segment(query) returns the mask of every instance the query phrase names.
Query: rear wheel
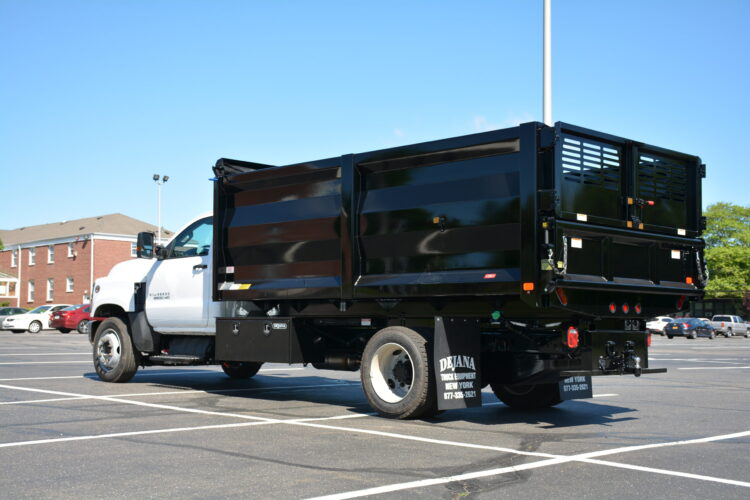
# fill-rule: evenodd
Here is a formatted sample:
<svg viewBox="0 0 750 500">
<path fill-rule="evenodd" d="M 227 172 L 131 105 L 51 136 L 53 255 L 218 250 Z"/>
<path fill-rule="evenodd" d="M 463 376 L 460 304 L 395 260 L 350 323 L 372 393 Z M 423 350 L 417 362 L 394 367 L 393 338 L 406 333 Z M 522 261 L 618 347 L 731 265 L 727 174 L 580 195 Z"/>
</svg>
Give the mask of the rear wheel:
<svg viewBox="0 0 750 500">
<path fill-rule="evenodd" d="M 231 378 L 238 379 L 245 379 L 250 378 L 257 374 L 263 363 L 259 362 L 222 362 L 221 365 L 223 372 Z"/>
<path fill-rule="evenodd" d="M 672 335 L 667 335 L 668 339 L 672 339 L 675 337 Z"/>
<path fill-rule="evenodd" d="M 134 350 L 127 326 L 121 319 L 112 317 L 102 322 L 96 333 L 93 345 L 93 357 L 95 370 L 101 379 L 108 382 L 126 382 L 134 376 L 138 367 L 137 358 L 138 354 Z"/>
<path fill-rule="evenodd" d="M 32 321 L 29 325 L 27 330 L 31 333 L 35 334 L 40 332 L 42 328 L 42 326 L 41 322 L 37 321 Z"/>
<path fill-rule="evenodd" d="M 59 328 L 58 331 L 63 334 L 66 334 L 70 332 L 70 329 L 64 328 Z"/>
<path fill-rule="evenodd" d="M 371 406 L 383 416 L 402 419 L 415 418 L 435 414 L 436 410 L 435 381 L 428 353 L 427 339 L 415 331 L 405 327 L 398 326 L 384 328 L 374 335 L 367 344 L 363 354 L 361 368 L 361 378 L 364 391 Z"/>
<path fill-rule="evenodd" d="M 526 410 L 537 410 L 554 406 L 562 402 L 559 392 L 559 384 L 507 385 L 491 383 L 491 387 L 496 396 L 504 403 L 512 408 Z"/>
<path fill-rule="evenodd" d="M 727 337 L 731 337 L 733 336 L 733 332 L 731 328 L 730 327 L 727 331 Z"/>
<path fill-rule="evenodd" d="M 86 320 L 82 320 L 78 323 L 77 327 L 77 331 L 81 334 L 85 334 L 88 333 L 88 321 Z"/>
</svg>

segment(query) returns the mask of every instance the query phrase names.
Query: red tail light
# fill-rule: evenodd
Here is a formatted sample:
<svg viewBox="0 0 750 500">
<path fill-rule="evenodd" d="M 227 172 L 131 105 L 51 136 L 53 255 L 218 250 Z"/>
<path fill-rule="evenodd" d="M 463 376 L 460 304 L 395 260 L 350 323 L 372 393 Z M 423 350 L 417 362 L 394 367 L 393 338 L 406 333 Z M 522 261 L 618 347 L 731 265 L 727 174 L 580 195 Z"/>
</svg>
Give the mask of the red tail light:
<svg viewBox="0 0 750 500">
<path fill-rule="evenodd" d="M 652 334 L 648 333 L 650 334 L 647 334 L 647 347 L 650 347 L 652 342 Z"/>
<path fill-rule="evenodd" d="M 572 349 L 578 347 L 579 343 L 579 335 L 578 330 L 572 326 L 568 328 L 567 333 L 566 343 L 567 347 Z"/>
<path fill-rule="evenodd" d="M 642 310 L 641 306 L 640 304 L 636 304 L 634 309 L 636 314 L 641 314 Z"/>
<path fill-rule="evenodd" d="M 558 298 L 560 302 L 563 306 L 567 306 L 568 304 L 568 300 L 565 291 L 561 288 L 557 288 L 555 291 Z"/>
<path fill-rule="evenodd" d="M 689 324 L 687 323 L 682 323 L 683 327 L 683 328 L 687 329 L 689 328 Z"/>
<path fill-rule="evenodd" d="M 622 307 L 622 310 L 624 314 L 628 314 L 630 309 L 628 303 L 624 303 Z"/>
<path fill-rule="evenodd" d="M 616 312 L 617 308 L 615 303 L 613 301 L 609 306 L 609 311 L 613 314 Z"/>
</svg>

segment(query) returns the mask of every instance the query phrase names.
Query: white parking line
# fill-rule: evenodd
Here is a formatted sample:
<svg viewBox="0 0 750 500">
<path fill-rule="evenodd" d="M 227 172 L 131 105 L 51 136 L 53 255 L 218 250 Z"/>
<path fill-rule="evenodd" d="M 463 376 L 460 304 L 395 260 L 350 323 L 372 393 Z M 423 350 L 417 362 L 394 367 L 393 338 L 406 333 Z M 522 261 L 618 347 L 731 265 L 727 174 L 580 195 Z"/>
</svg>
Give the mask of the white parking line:
<svg viewBox="0 0 750 500">
<path fill-rule="evenodd" d="M 143 371 L 136 374 L 135 377 L 151 377 L 172 376 L 195 375 L 214 375 L 223 373 L 217 370 L 192 370 L 188 371 L 168 370 L 162 370 L 160 371 Z M 83 375 L 76 375 L 72 376 L 61 376 L 39 377 L 5 378 L 0 378 L 0 381 L 6 382 L 11 381 L 48 380 L 71 379 L 97 379 L 94 377 L 87 377 Z M 290 371 L 304 370 L 304 368 L 296 367 L 288 368 L 273 368 L 261 369 L 259 373 L 279 371 L 281 372 Z"/>
<path fill-rule="evenodd" d="M 359 386 L 359 382 L 354 383 L 338 382 L 339 383 L 309 385 L 285 386 L 242 388 L 207 390 L 192 390 L 188 388 L 177 391 L 164 391 L 117 394 L 112 397 L 136 397 L 151 396 L 174 395 L 201 394 L 220 394 L 238 392 L 270 392 L 284 390 L 298 390 L 331 387 Z M 33 404 L 64 401 L 94 399 L 98 399 L 98 396 L 83 396 L 20 401 L 0 402 L 0 405 L 12 405 Z"/>
<path fill-rule="evenodd" d="M 504 452 L 527 456 L 543 457 L 548 459 L 521 465 L 426 480 L 422 480 L 336 494 L 319 498 L 334 499 L 353 498 L 370 495 L 496 475 L 576 461 L 600 464 L 615 467 L 648 471 L 648 468 L 626 464 L 593 460 L 597 457 L 655 448 L 711 442 L 750 436 L 750 431 L 688 440 L 623 447 L 568 456 L 555 455 L 461 442 L 441 440 L 388 432 L 313 423 L 314 419 L 304 419 L 284 420 L 241 414 L 218 412 L 135 401 L 108 396 L 96 396 L 5 385 L 0 384 L 0 388 L 75 397 L 86 397 L 101 400 L 174 411 L 252 420 L 255 425 L 277 423 L 380 436 L 443 445 Z M 653 472 L 664 474 L 716 482 L 738 486 L 750 487 L 750 483 L 653 468 Z M 54 442 L 58 440 L 42 440 L 31 442 L 22 442 L 28 445 Z M 98 439 L 102 437 L 117 437 L 123 433 L 116 435 L 96 435 L 86 437 L 90 439 Z M 22 443 L 6 443 L 0 447 L 22 446 Z M 340 416 L 339 418 L 356 418 L 353 416 Z M 58 438 L 64 441 L 76 438 Z M 152 433 L 155 431 L 139 431 L 143 433 Z M 323 420 L 335 418 L 324 416 Z"/>
<path fill-rule="evenodd" d="M 750 366 L 737 366 L 725 367 L 678 367 L 677 370 L 725 370 L 730 369 L 728 370 L 739 369 L 750 369 Z"/>
<path fill-rule="evenodd" d="M 221 424 L 201 426 L 158 429 L 152 430 L 80 436 L 76 436 L 39 440 L 4 443 L 0 443 L 0 448 L 7 448 L 66 442 L 135 436 L 144 435 L 171 433 L 203 430 L 233 428 L 282 423 L 302 422 L 320 420 L 337 420 L 353 418 L 360 418 L 369 416 L 372 414 L 354 414 L 352 415 L 343 415 L 331 417 L 318 417 L 302 419 L 269 421 L 246 422 L 227 424 Z"/>
<path fill-rule="evenodd" d="M 37 361 L 15 362 L 0 362 L 0 365 L 30 365 L 53 364 L 92 364 L 92 360 L 87 360 L 85 361 Z"/>
<path fill-rule="evenodd" d="M 64 353 L 61 352 L 57 353 L 0 353 L 0 356 L 4 357 L 27 356 L 55 356 L 78 355 L 82 356 L 85 355 L 91 357 L 93 353 L 89 352 L 70 352 Z"/>
<path fill-rule="evenodd" d="M 580 454 L 570 456 L 550 455 L 555 458 L 520 465 L 431 479 L 414 481 L 352 491 L 317 497 L 310 500 L 341 500 L 417 488 L 498 475 L 571 462 L 581 462 L 669 475 L 745 487 L 750 487 L 750 483 L 726 479 L 638 466 L 598 460 L 592 460 L 592 456 L 602 456 L 659 447 L 703 443 L 748 436 L 750 431 L 732 434 L 683 441 L 634 446 Z M 315 425 L 321 427 L 335 427 L 326 425 Z"/>
</svg>

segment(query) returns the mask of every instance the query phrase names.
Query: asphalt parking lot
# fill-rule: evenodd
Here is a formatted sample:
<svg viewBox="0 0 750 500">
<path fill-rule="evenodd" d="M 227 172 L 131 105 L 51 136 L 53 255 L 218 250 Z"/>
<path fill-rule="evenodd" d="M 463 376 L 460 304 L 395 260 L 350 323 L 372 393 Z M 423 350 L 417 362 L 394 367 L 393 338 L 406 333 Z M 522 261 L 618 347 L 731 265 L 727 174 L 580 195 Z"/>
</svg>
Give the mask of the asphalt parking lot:
<svg viewBox="0 0 750 500">
<path fill-rule="evenodd" d="M 0 496 L 4 498 L 87 498 L 164 497 L 195 498 L 353 498 L 363 496 L 382 498 L 647 498 L 749 498 L 750 488 L 750 340 L 739 337 L 695 340 L 654 338 L 651 366 L 668 367 L 668 374 L 594 378 L 594 400 L 568 401 L 553 409 L 523 413 L 504 406 L 486 388 L 483 408 L 447 412 L 431 420 L 393 421 L 372 415 L 358 382 L 359 373 L 320 371 L 296 365 L 265 365 L 258 376 L 246 381 L 229 380 L 217 367 L 144 369 L 128 384 L 106 384 L 94 375 L 86 337 L 45 332 L 35 335 L 0 331 Z"/>
</svg>

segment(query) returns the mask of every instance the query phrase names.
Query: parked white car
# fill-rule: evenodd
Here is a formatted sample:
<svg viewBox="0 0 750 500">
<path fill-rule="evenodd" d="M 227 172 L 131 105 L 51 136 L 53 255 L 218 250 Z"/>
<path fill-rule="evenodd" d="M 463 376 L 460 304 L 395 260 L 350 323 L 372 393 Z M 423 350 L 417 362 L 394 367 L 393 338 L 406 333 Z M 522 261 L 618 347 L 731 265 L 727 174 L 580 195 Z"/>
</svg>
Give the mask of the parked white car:
<svg viewBox="0 0 750 500">
<path fill-rule="evenodd" d="M 665 316 L 659 316 L 647 322 L 646 327 L 649 332 L 653 333 L 657 333 L 663 335 L 665 326 L 673 322 L 675 319 Z"/>
<path fill-rule="evenodd" d="M 43 329 L 48 329 L 49 325 L 50 313 L 71 306 L 68 304 L 48 304 L 36 308 L 26 313 L 13 315 L 6 317 L 2 323 L 2 328 L 6 330 L 10 330 L 15 333 L 20 333 L 27 330 L 31 333 L 37 333 Z"/>
</svg>

